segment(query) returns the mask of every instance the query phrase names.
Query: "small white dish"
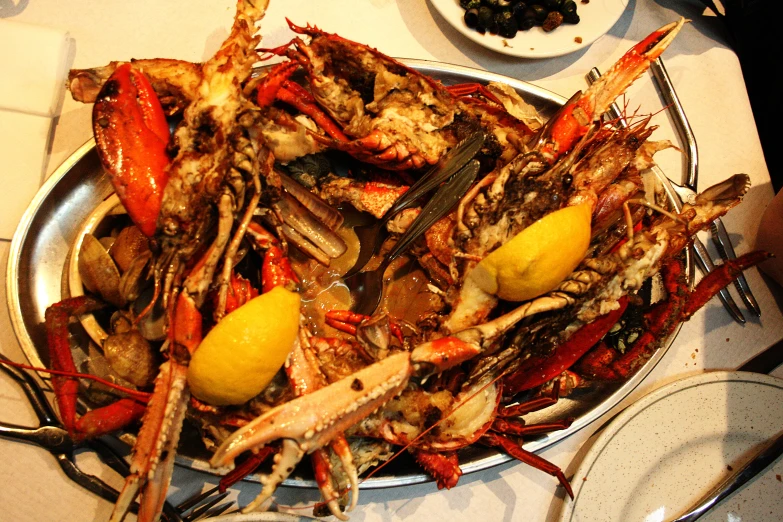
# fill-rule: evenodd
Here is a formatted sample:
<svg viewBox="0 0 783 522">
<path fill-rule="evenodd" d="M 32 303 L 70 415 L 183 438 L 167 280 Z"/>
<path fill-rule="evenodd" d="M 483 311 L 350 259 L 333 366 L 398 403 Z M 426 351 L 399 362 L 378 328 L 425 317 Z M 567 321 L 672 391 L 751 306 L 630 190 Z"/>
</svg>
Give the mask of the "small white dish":
<svg viewBox="0 0 783 522">
<path fill-rule="evenodd" d="M 673 519 L 681 515 L 721 480 L 762 448 L 764 443 L 783 429 L 783 380 L 761 374 L 722 371 L 704 373 L 666 385 L 634 403 L 611 422 L 588 452 L 572 480 L 575 497 L 573 501 L 566 497 L 559 521 L 578 522 L 614 520 L 656 522 Z M 783 510 L 780 476 L 783 471 L 783 458 L 708 514 L 711 520 L 780 520 Z"/>
<path fill-rule="evenodd" d="M 571 53 L 588 46 L 611 29 L 625 10 L 629 0 L 591 0 L 586 4 L 577 0 L 577 11 L 581 21 L 577 24 L 564 24 L 549 33 L 544 32 L 541 27 L 535 27 L 527 31 L 519 31 L 514 39 L 509 39 L 487 33 L 482 34 L 473 29 L 467 27 L 464 21 L 465 10 L 459 6 L 459 0 L 430 0 L 432 4 L 449 24 L 469 39 L 493 51 L 512 56 L 526 58 L 546 58 L 559 56 Z"/>
</svg>

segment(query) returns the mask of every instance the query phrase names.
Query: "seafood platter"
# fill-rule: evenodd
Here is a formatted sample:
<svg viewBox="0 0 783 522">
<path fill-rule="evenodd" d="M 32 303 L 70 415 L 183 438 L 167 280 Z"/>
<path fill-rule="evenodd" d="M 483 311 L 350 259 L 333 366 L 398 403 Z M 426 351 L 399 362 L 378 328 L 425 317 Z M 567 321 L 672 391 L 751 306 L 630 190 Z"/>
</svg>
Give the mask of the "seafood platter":
<svg viewBox="0 0 783 522">
<path fill-rule="evenodd" d="M 77 440 L 113 432 L 133 446 L 130 472 L 111 520 L 122 520 L 134 500 L 139 500 L 139 520 L 158 520 L 175 462 L 237 480 L 260 481 L 259 494 L 244 510 L 265 509 L 279 485 L 317 486 L 323 498 L 314 513 L 346 519 L 359 502 L 359 490 L 434 480 L 440 489 L 457 487 L 460 475 L 516 459 L 542 470 L 541 479 L 572 493 L 563 471 L 534 453 L 587 425 L 624 398 L 656 364 L 682 323 L 741 271 L 766 257 L 754 252 L 727 264 L 691 288 L 685 252 L 693 235 L 739 203 L 749 188 L 748 176 L 736 175 L 706 190 L 676 214 L 657 180 L 653 154 L 672 145 L 655 139 L 650 117 L 627 114 L 628 127 L 601 118 L 610 106 L 676 36 L 685 21 L 673 21 L 641 41 L 585 91 L 565 99 L 531 85 L 481 71 L 423 61 L 400 61 L 309 24 L 288 23 L 295 36 L 288 44 L 267 50 L 261 40 L 265 0 L 239 0 L 231 33 L 214 56 L 202 64 L 152 57 L 71 71 L 68 90 L 77 101 L 93 104 L 93 137 L 51 176 L 26 213 L 11 249 L 8 293 L 13 325 L 32 366 L 49 368 L 62 422 Z M 386 268 L 380 305 L 358 314 L 362 290 L 351 283 L 379 266 Z M 400 256 L 389 255 L 426 217 L 432 221 Z M 437 174 L 445 177 L 426 192 L 414 192 Z M 369 243 L 377 246 L 366 265 L 358 260 Z M 257 67 L 271 57 L 283 59 L 273 66 Z M 370 228 L 374 241 L 357 239 Z"/>
</svg>

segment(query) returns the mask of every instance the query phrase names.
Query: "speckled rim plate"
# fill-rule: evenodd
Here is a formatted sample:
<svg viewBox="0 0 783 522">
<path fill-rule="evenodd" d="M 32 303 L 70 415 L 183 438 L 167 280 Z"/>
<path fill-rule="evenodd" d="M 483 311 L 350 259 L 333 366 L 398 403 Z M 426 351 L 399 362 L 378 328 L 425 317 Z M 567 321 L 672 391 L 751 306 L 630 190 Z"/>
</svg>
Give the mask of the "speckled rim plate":
<svg viewBox="0 0 783 522">
<path fill-rule="evenodd" d="M 738 466 L 763 443 L 783 429 L 783 380 L 756 373 L 716 371 L 695 375 L 666 385 L 635 402 L 614 419 L 596 440 L 584 458 L 571 482 L 574 490 L 575 500 L 565 499 L 559 522 L 579 522 L 611 520 L 670 520 L 680 515 L 697 501 L 726 474 L 729 466 Z M 748 519 L 761 519 L 752 514 L 747 512 Z M 744 505 L 744 509 L 752 510 L 753 506 Z"/>
<path fill-rule="evenodd" d="M 43 323 L 45 308 L 69 294 L 63 266 L 67 266 L 70 247 L 87 216 L 114 191 L 100 166 L 93 141 L 89 140 L 56 170 L 38 192 L 20 222 L 10 248 L 7 277 L 7 296 L 12 325 L 21 346 L 31 364 L 41 366 L 48 362 L 47 357 L 37 349 L 46 345 Z M 580 430 L 602 416 L 628 395 L 652 370 L 665 353 L 677 334 L 679 327 L 636 374 L 624 383 L 604 383 L 595 385 L 588 391 L 580 391 L 544 411 L 525 416 L 529 423 L 574 418 L 570 428 L 538 437 L 524 444 L 529 451 L 540 451 Z M 545 117 L 550 117 L 567 99 L 528 83 L 476 69 L 422 60 L 403 60 L 406 64 L 449 85 L 455 83 L 496 81 L 506 83 L 514 88 Z M 362 482 L 362 488 L 382 488 L 427 482 L 431 480 L 405 453 L 371 478 Z M 460 462 L 464 473 L 479 471 L 510 461 L 511 457 L 492 449 L 475 446 L 460 451 Z M 177 454 L 177 465 L 212 473 L 203 449 L 189 454 Z M 75 356 L 84 356 L 77 366 L 85 360 L 90 338 L 80 329 L 74 329 Z M 302 475 L 289 478 L 285 484 L 290 486 L 315 487 L 311 477 Z M 182 438 L 186 452 L 193 441 L 184 432 Z"/>
<path fill-rule="evenodd" d="M 488 49 L 511 56 L 523 58 L 546 58 L 564 55 L 583 49 L 608 32 L 620 18 L 628 4 L 628 0 L 591 0 L 586 4 L 577 0 L 577 11 L 581 21 L 577 24 L 563 24 L 550 33 L 545 33 L 541 27 L 535 27 L 528 31 L 520 31 L 515 38 L 509 39 L 487 33 L 483 35 L 467 27 L 464 21 L 465 10 L 460 7 L 459 0 L 430 0 L 433 6 L 450 25 L 468 39 Z"/>
</svg>

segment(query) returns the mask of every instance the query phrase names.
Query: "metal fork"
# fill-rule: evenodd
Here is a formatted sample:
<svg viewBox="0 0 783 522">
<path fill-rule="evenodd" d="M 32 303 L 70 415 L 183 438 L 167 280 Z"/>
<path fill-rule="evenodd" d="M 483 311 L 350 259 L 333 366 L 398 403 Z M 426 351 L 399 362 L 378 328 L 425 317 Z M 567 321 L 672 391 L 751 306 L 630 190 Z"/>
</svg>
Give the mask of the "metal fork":
<svg viewBox="0 0 783 522">
<path fill-rule="evenodd" d="M 24 370 L 5 364 L 9 359 L 0 353 L 0 369 L 15 381 L 24 392 L 39 421 L 39 426 L 33 427 L 21 426 L 0 421 L 0 437 L 34 444 L 47 450 L 55 457 L 59 465 L 69 479 L 91 492 L 113 503 L 118 499 L 119 492 L 107 483 L 95 476 L 84 472 L 77 466 L 75 457 L 78 452 L 86 450 L 94 452 L 102 462 L 125 478 L 130 472 L 130 466 L 122 455 L 104 438 L 90 439 L 76 443 L 58 419 L 47 399 L 41 386 L 36 378 Z M 166 501 L 163 510 L 163 519 L 169 522 L 193 522 L 222 514 L 232 506 L 232 502 L 220 504 L 229 493 L 215 496 L 199 496 L 198 501 L 174 507 Z M 134 503 L 130 510 L 134 513 L 138 511 L 138 504 Z"/>
<path fill-rule="evenodd" d="M 672 116 L 676 128 L 682 142 L 686 147 L 687 173 L 684 185 L 693 192 L 697 193 L 698 173 L 698 149 L 694 135 L 664 64 L 663 60 L 659 57 L 651 65 L 651 70 L 659 90 L 666 103 L 670 108 L 669 112 Z M 737 258 L 722 219 L 718 218 L 711 225 L 712 238 L 718 252 L 724 261 Z M 740 296 L 748 308 L 758 317 L 761 313 L 760 308 L 744 276 L 740 275 L 734 282 Z"/>
<path fill-rule="evenodd" d="M 666 186 L 664 188 L 671 193 L 672 199 L 675 203 L 675 211 L 681 211 L 681 201 L 685 201 L 696 194 L 698 154 L 692 132 L 689 132 L 691 140 L 684 139 L 688 145 L 687 151 L 688 163 L 688 174 L 686 182 L 690 182 L 694 188 L 680 186 L 670 181 L 668 177 L 661 172 L 659 177 Z M 706 274 L 714 270 L 715 266 L 704 244 L 696 237 L 693 242 L 693 250 L 700 269 Z M 733 319 L 744 324 L 746 321 L 727 289 L 723 288 L 718 294 L 720 299 Z M 616 103 L 612 103 L 608 112 L 607 118 L 615 121 L 617 126 L 625 128 L 628 124 Z M 663 74 L 668 82 L 668 90 L 676 101 L 668 101 L 674 106 L 678 106 L 684 119 L 684 113 L 674 91 L 670 81 L 664 69 Z M 588 82 L 592 83 L 600 77 L 600 73 L 597 68 L 593 68 L 587 75 Z M 659 74 L 662 62 L 659 57 L 652 65 L 654 75 Z M 691 130 L 685 119 L 684 128 Z M 675 119 L 679 118 L 680 114 L 676 113 Z M 690 195 L 683 192 L 689 191 Z"/>
</svg>

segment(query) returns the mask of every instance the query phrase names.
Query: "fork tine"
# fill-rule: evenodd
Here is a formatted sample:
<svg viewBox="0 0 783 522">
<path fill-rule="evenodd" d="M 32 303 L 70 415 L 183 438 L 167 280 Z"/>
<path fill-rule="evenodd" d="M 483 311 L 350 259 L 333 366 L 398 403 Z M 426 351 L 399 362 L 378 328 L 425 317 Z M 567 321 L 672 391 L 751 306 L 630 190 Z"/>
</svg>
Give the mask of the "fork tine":
<svg viewBox="0 0 783 522">
<path fill-rule="evenodd" d="M 205 514 L 214 506 L 224 500 L 229 494 L 228 492 L 224 492 L 204 504 L 194 508 L 189 515 L 183 517 L 184 522 L 191 522 L 199 519 Z"/>
<path fill-rule="evenodd" d="M 238 508 L 233 511 L 226 513 L 232 506 L 235 506 L 235 503 L 231 501 L 227 501 L 222 504 L 217 505 L 213 508 L 205 512 L 199 516 L 195 518 L 190 518 L 185 522 L 195 522 L 211 518 L 216 517 L 222 514 L 229 514 L 235 512 L 239 512 Z"/>
<path fill-rule="evenodd" d="M 220 487 L 216 486 L 204 492 L 187 499 L 175 507 L 178 512 L 183 513 L 201 502 L 208 497 L 215 493 Z"/>
<path fill-rule="evenodd" d="M 717 249 L 724 261 L 732 259 L 736 259 L 736 255 L 725 227 L 721 219 L 719 218 L 711 224 L 712 239 Z M 761 310 L 743 274 L 741 274 L 734 282 L 736 288 L 740 296 L 750 310 L 757 316 L 761 316 Z"/>
</svg>

